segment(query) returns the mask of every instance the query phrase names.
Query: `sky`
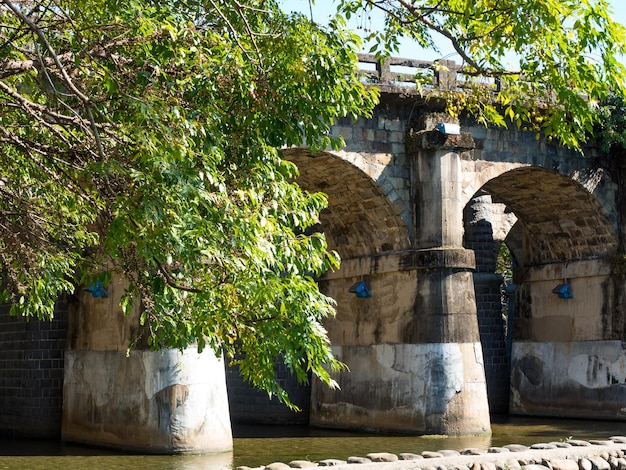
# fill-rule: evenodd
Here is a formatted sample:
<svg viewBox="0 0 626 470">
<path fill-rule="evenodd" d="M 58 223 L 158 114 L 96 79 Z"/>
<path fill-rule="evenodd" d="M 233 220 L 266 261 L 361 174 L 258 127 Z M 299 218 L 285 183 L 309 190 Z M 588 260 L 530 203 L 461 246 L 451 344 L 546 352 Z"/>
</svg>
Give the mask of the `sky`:
<svg viewBox="0 0 626 470">
<path fill-rule="evenodd" d="M 438 45 L 440 51 L 439 53 L 429 50 L 425 51 L 415 44 L 409 41 L 404 41 L 400 46 L 399 53 L 393 55 L 401 57 L 431 61 L 441 59 L 454 60 L 452 61 L 461 62 L 460 58 L 450 45 L 442 40 Z M 326 23 L 327 19 L 336 9 L 334 0 L 315 0 L 312 13 L 314 21 L 321 23 Z M 304 13 L 307 17 L 311 15 L 311 12 L 308 0 L 281 0 L 284 9 L 288 11 L 298 11 Z M 613 13 L 613 19 L 626 26 L 626 0 L 609 0 Z M 354 19 L 347 25 L 356 30 L 360 20 Z M 367 52 L 370 46 L 364 45 L 362 52 Z M 626 57 L 621 61 L 626 65 Z"/>
</svg>

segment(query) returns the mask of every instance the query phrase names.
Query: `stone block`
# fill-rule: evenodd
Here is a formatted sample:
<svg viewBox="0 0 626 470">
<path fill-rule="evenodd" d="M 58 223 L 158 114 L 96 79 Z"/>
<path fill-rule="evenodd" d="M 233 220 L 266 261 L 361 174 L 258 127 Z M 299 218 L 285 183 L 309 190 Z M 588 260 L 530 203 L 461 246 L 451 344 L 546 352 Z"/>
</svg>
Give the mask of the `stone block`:
<svg viewBox="0 0 626 470">
<path fill-rule="evenodd" d="M 375 453 L 369 453 L 367 454 L 367 458 L 371 460 L 373 462 L 393 462 L 398 461 L 398 456 L 395 454 L 384 452 L 377 452 Z"/>
<path fill-rule="evenodd" d="M 395 156 L 404 155 L 406 150 L 406 148 L 404 142 L 400 143 L 392 143 L 391 146 L 391 153 Z"/>
<path fill-rule="evenodd" d="M 610 464 L 605 460 L 602 458 L 598 456 L 590 456 L 586 458 L 591 462 L 591 469 L 594 470 L 611 470 Z"/>
<path fill-rule="evenodd" d="M 552 470 L 579 470 L 579 466 L 577 460 L 571 459 L 550 459 L 550 465 L 552 466 Z"/>
<path fill-rule="evenodd" d="M 405 137 L 403 132 L 397 131 L 392 131 L 391 133 L 390 131 L 388 138 L 389 142 L 394 143 L 402 143 L 404 146 Z"/>
</svg>

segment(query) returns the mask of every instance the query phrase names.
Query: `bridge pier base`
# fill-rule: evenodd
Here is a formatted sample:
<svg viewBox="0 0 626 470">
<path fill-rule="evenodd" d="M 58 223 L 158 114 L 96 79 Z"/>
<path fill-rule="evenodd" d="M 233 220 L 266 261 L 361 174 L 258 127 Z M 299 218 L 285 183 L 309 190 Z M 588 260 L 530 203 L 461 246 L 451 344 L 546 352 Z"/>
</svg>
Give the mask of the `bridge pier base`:
<svg viewBox="0 0 626 470">
<path fill-rule="evenodd" d="M 596 341 L 552 342 L 514 342 L 512 350 L 512 369 L 510 414 L 520 415 L 615 420 L 626 420 L 626 411 L 624 407 L 624 385 L 626 381 L 626 348 L 622 340 L 598 340 Z"/>
<path fill-rule="evenodd" d="M 195 351 L 164 350 L 160 351 L 131 351 L 127 357 L 125 351 L 67 351 L 65 358 L 64 400 L 61 438 L 65 441 L 151 453 L 188 453 L 223 452 L 232 450 L 232 439 L 223 361 L 210 350 L 200 354 Z"/>
<path fill-rule="evenodd" d="M 419 289 L 412 318 L 406 329 L 406 342 L 437 351 L 457 351 L 458 356 L 453 360 L 441 362 L 432 372 L 455 391 L 452 395 L 433 380 L 429 385 L 433 409 L 427 409 L 427 432 L 431 434 L 459 435 L 466 434 L 490 434 L 491 430 L 482 348 L 479 335 L 472 273 L 468 270 L 475 265 L 473 251 L 460 249 L 442 249 L 438 250 L 420 250 L 423 258 L 428 258 L 430 262 L 422 261 L 418 277 Z"/>
<path fill-rule="evenodd" d="M 381 431 L 413 434 L 480 435 L 490 435 L 489 420 L 485 422 L 486 400 L 480 399 L 485 387 L 480 343 L 432 343 L 428 344 L 378 344 L 370 346 L 334 346 L 333 351 L 337 358 L 349 366 L 351 370 L 337 378 L 342 390 L 332 390 L 314 380 L 312 395 L 311 424 L 323 427 Z"/>
<path fill-rule="evenodd" d="M 623 340 L 620 299 L 623 280 L 613 275 L 613 267 L 610 259 L 592 259 L 519 268 L 513 273 L 517 288 L 515 331 L 512 347 L 510 413 L 522 415 L 624 420 L 626 416 L 624 404 L 624 387 L 626 383 L 626 345 Z M 566 281 L 574 297 L 562 298 L 554 293 L 554 288 Z"/>
</svg>

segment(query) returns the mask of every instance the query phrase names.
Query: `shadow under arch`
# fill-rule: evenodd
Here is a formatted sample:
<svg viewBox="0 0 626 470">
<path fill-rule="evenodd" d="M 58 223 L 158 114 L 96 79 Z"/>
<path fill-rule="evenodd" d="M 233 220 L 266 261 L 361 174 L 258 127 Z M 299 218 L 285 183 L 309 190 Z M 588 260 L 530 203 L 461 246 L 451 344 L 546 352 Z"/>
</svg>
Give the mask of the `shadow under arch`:
<svg viewBox="0 0 626 470">
<path fill-rule="evenodd" d="M 605 257 L 614 254 L 618 247 L 618 240 L 614 227 L 596 198 L 581 185 L 573 180 L 556 172 L 539 167 L 521 167 L 505 173 L 487 182 L 482 188 L 487 193 L 491 195 L 492 201 L 505 204 L 517 217 L 522 229 L 523 237 L 523 252 L 513 254 L 522 267 L 569 261 Z"/>
<path fill-rule="evenodd" d="M 331 153 L 319 152 L 312 154 L 306 148 L 292 148 L 283 151 L 285 159 L 294 163 L 299 168 L 299 175 L 296 181 L 303 189 L 313 192 L 320 191 L 328 195 L 328 207 L 320 214 L 320 222 L 328 243 L 329 248 L 338 252 L 342 259 L 351 259 L 409 248 L 409 232 L 398 211 L 379 185 L 364 172 L 349 162 Z"/>
</svg>

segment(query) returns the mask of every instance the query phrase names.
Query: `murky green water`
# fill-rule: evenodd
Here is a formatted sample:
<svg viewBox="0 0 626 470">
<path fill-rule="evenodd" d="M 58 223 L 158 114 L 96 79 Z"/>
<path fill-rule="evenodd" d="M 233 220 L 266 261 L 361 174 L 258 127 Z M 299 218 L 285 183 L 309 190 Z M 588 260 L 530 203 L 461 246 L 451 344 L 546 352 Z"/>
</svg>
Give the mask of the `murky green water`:
<svg viewBox="0 0 626 470">
<path fill-rule="evenodd" d="M 530 445 L 535 443 L 557 441 L 572 437 L 576 439 L 599 439 L 626 434 L 626 422 L 566 420 L 535 418 L 508 418 L 492 423 L 493 437 L 458 437 L 450 438 L 419 436 L 377 436 L 299 427 L 269 427 L 265 426 L 235 427 L 234 432 L 235 436 L 233 452 L 218 455 L 164 456 L 122 454 L 100 449 L 63 445 L 56 442 L 29 440 L 0 440 L 0 469 L 92 470 L 111 469 L 201 470 L 231 469 L 241 465 L 258 466 L 277 461 L 288 462 L 295 459 L 305 459 L 317 461 L 327 458 L 345 459 L 351 456 L 363 456 L 371 452 L 408 452 L 419 453 L 425 450 L 460 449 L 470 447 L 485 448 L 515 443 Z"/>
</svg>

